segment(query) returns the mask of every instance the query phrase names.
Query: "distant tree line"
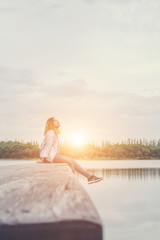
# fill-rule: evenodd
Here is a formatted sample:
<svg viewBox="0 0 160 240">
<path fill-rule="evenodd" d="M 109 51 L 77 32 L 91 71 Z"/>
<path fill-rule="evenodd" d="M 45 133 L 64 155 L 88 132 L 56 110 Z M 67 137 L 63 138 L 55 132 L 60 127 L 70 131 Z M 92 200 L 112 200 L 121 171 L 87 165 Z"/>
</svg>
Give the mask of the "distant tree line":
<svg viewBox="0 0 160 240">
<path fill-rule="evenodd" d="M 35 142 L 31 143 L 32 142 L 25 143 L 17 141 L 1 141 L 0 144 L 0 158 L 3 159 L 23 159 L 38 158 L 39 156 L 39 151 L 40 149 L 38 143 Z"/>
<path fill-rule="evenodd" d="M 74 146 L 70 144 L 64 143 L 60 143 L 60 154 L 66 155 L 75 159 L 133 159 L 160 159 L 160 139 L 156 140 L 152 139 L 153 140 L 141 139 L 128 139 L 119 143 L 112 143 L 108 141 L 102 141 L 99 145 L 94 142 L 86 144 L 82 146 Z M 27 143 L 16 141 L 0 141 L 0 159 L 35 159 L 39 158 L 40 152 L 40 145 L 36 142 L 27 142 Z"/>
<path fill-rule="evenodd" d="M 108 141 L 104 141 L 100 144 L 95 144 L 94 142 L 80 147 L 74 147 L 74 148 L 70 145 L 62 145 L 60 149 L 62 154 L 66 155 L 66 154 L 71 157 L 77 159 L 130 159 L 160 159 L 160 139 L 158 140 L 153 140 L 141 139 L 137 140 L 133 139 L 129 139 L 125 141 L 123 141 L 120 143 L 112 143 Z"/>
</svg>

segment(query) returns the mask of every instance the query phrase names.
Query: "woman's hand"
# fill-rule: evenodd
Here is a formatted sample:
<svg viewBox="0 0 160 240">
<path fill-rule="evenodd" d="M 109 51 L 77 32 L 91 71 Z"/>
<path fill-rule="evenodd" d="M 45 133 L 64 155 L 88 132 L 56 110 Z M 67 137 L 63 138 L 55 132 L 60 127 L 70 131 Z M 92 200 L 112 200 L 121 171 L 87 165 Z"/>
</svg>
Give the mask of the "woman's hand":
<svg viewBox="0 0 160 240">
<path fill-rule="evenodd" d="M 39 159 L 41 160 L 36 162 L 39 163 L 52 163 L 50 162 L 47 160 L 46 161 L 46 157 L 43 157 Z"/>
</svg>

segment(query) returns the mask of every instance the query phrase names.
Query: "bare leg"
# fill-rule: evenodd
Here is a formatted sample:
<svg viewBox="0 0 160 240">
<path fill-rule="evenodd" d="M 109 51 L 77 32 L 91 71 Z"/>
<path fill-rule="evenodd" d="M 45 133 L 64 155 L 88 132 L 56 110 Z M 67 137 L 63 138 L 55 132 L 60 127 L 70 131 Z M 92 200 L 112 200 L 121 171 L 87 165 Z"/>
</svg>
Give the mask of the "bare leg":
<svg viewBox="0 0 160 240">
<path fill-rule="evenodd" d="M 74 174 L 75 172 L 75 170 L 84 176 L 88 178 L 92 175 L 90 174 L 86 171 L 73 159 L 69 157 L 63 155 L 57 154 L 56 155 L 53 160 L 53 163 L 67 163 L 71 168 Z"/>
</svg>

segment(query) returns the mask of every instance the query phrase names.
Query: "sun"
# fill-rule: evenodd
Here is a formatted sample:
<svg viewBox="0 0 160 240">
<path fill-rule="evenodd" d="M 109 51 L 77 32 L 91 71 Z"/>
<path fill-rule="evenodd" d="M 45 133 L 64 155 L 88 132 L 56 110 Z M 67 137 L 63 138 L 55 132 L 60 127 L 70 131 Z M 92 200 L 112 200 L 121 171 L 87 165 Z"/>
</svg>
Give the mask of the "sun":
<svg viewBox="0 0 160 240">
<path fill-rule="evenodd" d="M 73 136 L 72 140 L 72 144 L 76 146 L 82 146 L 84 143 L 84 137 L 81 135 L 76 135 L 74 136 Z"/>
</svg>

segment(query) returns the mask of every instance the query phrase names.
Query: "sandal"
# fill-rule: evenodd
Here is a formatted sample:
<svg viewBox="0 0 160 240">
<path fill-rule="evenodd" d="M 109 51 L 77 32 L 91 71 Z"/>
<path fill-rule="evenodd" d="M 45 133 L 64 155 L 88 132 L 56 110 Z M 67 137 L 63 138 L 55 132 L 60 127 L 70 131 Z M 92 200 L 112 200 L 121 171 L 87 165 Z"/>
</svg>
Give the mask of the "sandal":
<svg viewBox="0 0 160 240">
<path fill-rule="evenodd" d="M 91 175 L 88 179 L 88 184 L 90 184 L 101 181 L 102 180 L 104 179 L 101 177 L 96 177 L 95 175 Z"/>
</svg>

